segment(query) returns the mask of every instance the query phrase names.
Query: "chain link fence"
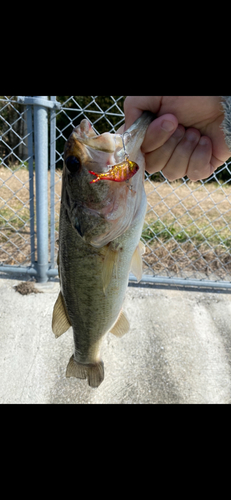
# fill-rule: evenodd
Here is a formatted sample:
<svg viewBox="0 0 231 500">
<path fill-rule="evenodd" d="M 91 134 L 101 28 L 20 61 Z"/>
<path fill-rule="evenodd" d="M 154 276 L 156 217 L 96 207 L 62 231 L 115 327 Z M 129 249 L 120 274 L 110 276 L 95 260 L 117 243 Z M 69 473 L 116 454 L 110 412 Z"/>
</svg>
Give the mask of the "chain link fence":
<svg viewBox="0 0 231 500">
<path fill-rule="evenodd" d="M 5 267 L 11 265 L 28 266 L 34 263 L 36 257 L 34 247 L 34 209 L 33 162 L 32 151 L 30 157 L 28 152 L 31 147 L 32 133 L 31 116 L 31 109 L 23 107 L 17 103 L 17 96 L 0 96 L 0 264 Z M 31 127 L 30 134 L 27 130 L 28 122 Z M 32 171 L 30 169 L 32 161 Z"/>
<path fill-rule="evenodd" d="M 48 206 L 46 217 L 40 220 L 40 226 L 49 236 L 46 261 L 43 265 L 48 277 L 57 275 L 56 259 L 58 247 L 58 235 L 62 169 L 64 145 L 73 128 L 84 118 L 89 119 L 96 133 L 115 132 L 124 121 L 123 106 L 125 96 L 53 96 L 45 103 L 43 95 L 20 100 L 18 96 L 0 96 L 0 270 L 10 272 L 20 270 L 36 276 L 40 259 L 39 242 L 41 236 L 37 238 L 38 213 L 40 204 L 44 202 L 45 191 Z M 231 158 L 209 178 L 203 181 L 193 182 L 186 178 L 170 183 L 161 173 L 153 175 L 145 174 L 145 183 L 148 205 L 142 236 L 147 251 L 143 257 L 144 271 L 142 282 L 152 285 L 164 285 L 231 290 L 231 258 L 230 254 L 231 238 L 230 228 L 231 216 Z M 40 106 L 44 113 L 44 124 L 48 115 L 47 128 L 44 132 L 48 137 L 49 157 L 47 150 L 46 181 L 43 186 L 43 198 L 37 199 L 41 194 L 35 185 L 39 182 L 39 174 L 37 164 L 36 146 L 35 115 Z M 131 274 L 130 281 L 135 278 Z"/>
</svg>

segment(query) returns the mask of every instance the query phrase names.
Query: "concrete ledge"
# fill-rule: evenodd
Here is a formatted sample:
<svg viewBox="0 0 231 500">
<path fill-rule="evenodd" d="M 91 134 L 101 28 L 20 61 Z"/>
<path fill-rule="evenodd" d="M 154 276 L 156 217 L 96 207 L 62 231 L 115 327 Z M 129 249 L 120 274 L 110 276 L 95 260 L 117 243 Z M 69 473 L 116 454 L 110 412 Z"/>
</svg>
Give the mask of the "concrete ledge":
<svg viewBox="0 0 231 500">
<path fill-rule="evenodd" d="M 68 361 L 73 351 L 72 329 L 56 340 L 51 329 L 52 310 L 59 290 L 59 284 L 57 280 L 43 284 L 35 284 L 42 293 L 23 295 L 15 291 L 15 285 L 19 283 L 19 279 L 0 279 L 0 403 L 5 404 L 99 404 L 203 404 L 227 404 L 231 402 L 231 296 L 224 294 L 162 290 L 147 288 L 128 288 L 124 307 L 130 320 L 131 330 L 121 340 L 108 333 L 103 343 L 102 353 L 105 369 L 105 379 L 98 389 L 91 389 L 85 380 L 65 379 L 65 372 Z"/>
</svg>

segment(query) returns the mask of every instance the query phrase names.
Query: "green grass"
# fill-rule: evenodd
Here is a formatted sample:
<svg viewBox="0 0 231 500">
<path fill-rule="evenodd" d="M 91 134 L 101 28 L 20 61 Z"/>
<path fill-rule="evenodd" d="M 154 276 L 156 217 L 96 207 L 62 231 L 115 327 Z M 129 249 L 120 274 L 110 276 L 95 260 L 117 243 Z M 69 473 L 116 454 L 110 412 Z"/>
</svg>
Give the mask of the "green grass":
<svg viewBox="0 0 231 500">
<path fill-rule="evenodd" d="M 12 231 L 11 224 L 17 230 L 25 226 L 25 223 L 28 222 L 29 218 L 29 210 L 27 209 L 28 213 L 27 215 L 19 212 L 19 214 L 15 214 L 11 209 L 7 208 L 4 208 L 0 210 L 0 230 L 4 228 L 5 229 L 9 228 L 9 231 Z"/>
<path fill-rule="evenodd" d="M 202 244 L 208 241 L 211 246 L 223 245 L 227 248 L 231 248 L 231 237 L 230 228 L 221 226 L 214 228 L 210 225 L 206 224 L 198 224 L 198 229 L 193 223 L 180 230 L 179 224 L 175 221 L 171 223 L 158 220 L 150 223 L 145 222 L 142 234 L 143 239 L 150 244 L 155 242 L 156 236 L 164 243 L 169 241 L 172 239 L 179 243 L 184 243 L 190 240 L 196 245 Z"/>
</svg>

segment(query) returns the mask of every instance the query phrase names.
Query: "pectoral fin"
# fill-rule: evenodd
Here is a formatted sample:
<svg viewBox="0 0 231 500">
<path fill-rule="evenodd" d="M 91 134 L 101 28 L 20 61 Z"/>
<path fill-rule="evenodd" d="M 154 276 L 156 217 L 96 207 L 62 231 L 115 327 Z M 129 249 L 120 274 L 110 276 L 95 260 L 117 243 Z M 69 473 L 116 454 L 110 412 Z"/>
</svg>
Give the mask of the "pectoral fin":
<svg viewBox="0 0 231 500">
<path fill-rule="evenodd" d="M 58 337 L 64 333 L 70 328 L 71 324 L 69 319 L 68 316 L 63 298 L 61 291 L 60 292 L 54 306 L 53 312 L 52 325 L 52 329 L 56 337 Z"/>
<path fill-rule="evenodd" d="M 113 334 L 118 337 L 122 337 L 124 335 L 129 331 L 130 325 L 127 317 L 124 311 L 121 311 L 115 324 L 110 331 Z"/>
<path fill-rule="evenodd" d="M 132 273 L 136 276 L 138 282 L 139 281 L 140 281 L 142 277 L 142 256 L 145 252 L 145 245 L 140 241 L 133 255 L 131 263 L 131 269 Z"/>
<path fill-rule="evenodd" d="M 59 262 L 59 251 L 58 249 L 57 258 L 58 271 L 58 275 L 60 279 L 60 275 Z"/>
<path fill-rule="evenodd" d="M 104 262 L 102 272 L 103 289 L 105 293 L 108 286 L 111 280 L 114 266 L 117 266 L 118 255 L 118 251 L 112 249 L 110 243 L 107 247 L 106 253 L 104 258 Z"/>
</svg>

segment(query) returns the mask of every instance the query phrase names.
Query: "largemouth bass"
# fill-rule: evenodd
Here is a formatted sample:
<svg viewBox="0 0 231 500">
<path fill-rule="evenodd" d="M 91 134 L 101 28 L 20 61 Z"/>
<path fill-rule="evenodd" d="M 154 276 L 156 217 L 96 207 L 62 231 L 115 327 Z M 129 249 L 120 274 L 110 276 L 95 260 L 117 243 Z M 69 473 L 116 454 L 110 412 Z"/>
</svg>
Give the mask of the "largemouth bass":
<svg viewBox="0 0 231 500">
<path fill-rule="evenodd" d="M 146 196 L 144 188 L 144 177 L 145 161 L 140 149 L 148 126 L 153 119 L 153 115 L 146 111 L 123 135 L 107 133 L 96 136 L 89 121 L 85 119 L 74 129 L 65 145 L 60 216 L 58 264 L 61 290 L 54 306 L 52 324 L 53 331 L 57 338 L 72 326 L 74 339 L 74 353 L 71 357 L 66 370 L 66 377 L 87 378 L 90 387 L 98 387 L 104 378 L 104 366 L 100 354 L 100 346 L 103 337 L 108 331 L 121 338 L 129 329 L 129 322 L 122 308 L 130 271 L 140 280 L 142 276 L 142 245 L 139 243 L 146 211 Z M 126 165 L 128 174 L 123 177 L 115 165 L 123 165 L 126 146 L 126 161 L 133 165 Z M 97 182 L 92 182 L 93 175 L 97 175 Z"/>
</svg>

